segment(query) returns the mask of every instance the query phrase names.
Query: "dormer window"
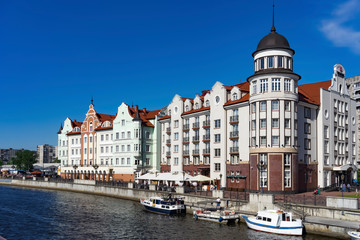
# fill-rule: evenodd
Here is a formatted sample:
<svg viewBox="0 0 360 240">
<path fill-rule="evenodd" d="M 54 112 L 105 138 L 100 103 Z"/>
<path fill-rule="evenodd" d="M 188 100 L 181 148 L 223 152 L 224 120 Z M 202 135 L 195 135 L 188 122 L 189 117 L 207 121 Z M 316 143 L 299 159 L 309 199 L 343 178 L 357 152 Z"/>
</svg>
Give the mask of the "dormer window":
<svg viewBox="0 0 360 240">
<path fill-rule="evenodd" d="M 197 103 L 195 103 L 195 109 L 199 109 L 199 104 Z"/>
<path fill-rule="evenodd" d="M 233 100 L 237 100 L 238 98 L 238 94 L 237 93 L 233 93 Z"/>
<path fill-rule="evenodd" d="M 186 105 L 185 110 L 185 112 L 188 112 L 189 111 L 189 107 L 190 106 Z"/>
<path fill-rule="evenodd" d="M 206 100 L 205 105 L 207 107 L 211 106 L 210 105 L 210 101 L 208 100 Z"/>
<path fill-rule="evenodd" d="M 275 57 L 272 56 L 268 57 L 268 68 L 273 68 L 274 66 L 273 62 L 274 58 Z"/>
</svg>

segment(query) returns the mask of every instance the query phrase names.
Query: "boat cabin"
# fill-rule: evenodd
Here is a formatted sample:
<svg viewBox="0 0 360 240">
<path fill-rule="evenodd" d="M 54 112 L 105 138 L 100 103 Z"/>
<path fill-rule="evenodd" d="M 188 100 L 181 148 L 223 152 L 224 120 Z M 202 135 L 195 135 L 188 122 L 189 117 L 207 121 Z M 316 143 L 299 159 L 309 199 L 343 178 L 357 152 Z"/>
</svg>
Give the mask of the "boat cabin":
<svg viewBox="0 0 360 240">
<path fill-rule="evenodd" d="M 280 210 L 275 211 L 273 210 L 265 210 L 263 211 L 259 211 L 256 217 L 256 220 L 265 222 L 263 223 L 265 224 L 269 224 L 277 226 L 281 224 L 279 223 L 282 221 L 290 221 L 288 222 L 294 221 L 296 221 L 292 219 L 292 214 L 287 212 L 284 212 Z"/>
</svg>

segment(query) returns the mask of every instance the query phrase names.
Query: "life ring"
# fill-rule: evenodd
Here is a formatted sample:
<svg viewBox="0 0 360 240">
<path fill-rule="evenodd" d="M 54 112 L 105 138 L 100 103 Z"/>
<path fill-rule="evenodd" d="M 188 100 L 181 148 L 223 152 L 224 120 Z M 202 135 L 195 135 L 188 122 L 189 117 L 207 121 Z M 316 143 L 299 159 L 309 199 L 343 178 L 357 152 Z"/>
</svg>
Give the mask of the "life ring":
<svg viewBox="0 0 360 240">
<path fill-rule="evenodd" d="M 202 211 L 199 210 L 197 210 L 196 213 L 198 214 Z"/>
<path fill-rule="evenodd" d="M 220 224 L 223 220 L 223 218 L 221 216 L 219 219 Z"/>
<path fill-rule="evenodd" d="M 198 215 L 196 213 L 194 216 L 195 220 L 198 220 Z"/>
</svg>

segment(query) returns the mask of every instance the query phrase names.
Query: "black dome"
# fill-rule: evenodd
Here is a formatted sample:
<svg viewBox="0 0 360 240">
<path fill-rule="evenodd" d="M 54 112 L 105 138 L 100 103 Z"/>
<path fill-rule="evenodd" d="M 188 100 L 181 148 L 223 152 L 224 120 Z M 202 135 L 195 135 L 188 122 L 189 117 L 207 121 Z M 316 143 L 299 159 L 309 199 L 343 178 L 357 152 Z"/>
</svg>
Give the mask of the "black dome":
<svg viewBox="0 0 360 240">
<path fill-rule="evenodd" d="M 253 55 L 259 51 L 267 49 L 276 49 L 278 48 L 283 49 L 287 49 L 292 51 L 294 55 L 295 51 L 292 49 L 291 49 L 288 41 L 285 37 L 280 34 L 278 34 L 273 28 L 272 31 L 267 35 L 261 39 L 258 45 L 256 50 L 253 54 Z"/>
</svg>

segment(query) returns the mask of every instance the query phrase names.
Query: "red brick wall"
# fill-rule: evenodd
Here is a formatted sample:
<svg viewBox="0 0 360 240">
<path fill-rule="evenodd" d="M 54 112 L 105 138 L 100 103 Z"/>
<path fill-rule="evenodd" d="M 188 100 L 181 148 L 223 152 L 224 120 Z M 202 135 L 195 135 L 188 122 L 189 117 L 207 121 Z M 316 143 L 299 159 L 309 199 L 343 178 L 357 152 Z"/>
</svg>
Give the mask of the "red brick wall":
<svg viewBox="0 0 360 240">
<path fill-rule="evenodd" d="M 171 166 L 169 165 L 161 165 L 160 167 L 160 171 L 163 172 L 170 172 L 171 170 Z"/>
<path fill-rule="evenodd" d="M 292 154 L 292 170 L 291 168 L 292 174 L 292 190 L 294 191 L 298 191 L 299 187 L 299 178 L 298 173 L 299 169 L 298 162 L 298 155 L 296 154 Z"/>
<path fill-rule="evenodd" d="M 268 185 L 268 190 L 271 191 L 283 191 L 282 186 L 284 185 L 283 174 L 283 164 L 282 166 L 283 159 L 283 155 L 281 154 L 269 154 L 268 159 L 268 180 L 269 178 Z"/>
<path fill-rule="evenodd" d="M 120 180 L 118 181 L 133 182 L 134 180 L 134 174 L 113 174 L 113 178 L 115 181 Z"/>
<path fill-rule="evenodd" d="M 194 170 L 197 174 L 199 170 L 200 172 L 200 174 L 206 176 L 210 177 L 210 165 L 206 165 L 203 164 L 199 165 L 184 165 L 183 168 L 186 173 L 189 171 L 190 171 L 190 175 L 194 176 Z"/>
<path fill-rule="evenodd" d="M 230 164 L 227 164 L 227 169 L 226 176 L 230 176 L 232 171 L 234 172 L 234 176 L 236 176 L 236 172 L 240 172 L 240 176 L 246 176 L 246 179 L 234 179 L 234 182 L 231 182 L 231 178 L 227 178 L 227 182 L 226 184 L 227 188 L 228 188 L 249 189 L 250 185 L 250 179 L 249 181 L 250 171 L 250 165 L 249 163 L 247 164 L 238 164 L 234 165 Z"/>
<path fill-rule="evenodd" d="M 250 157 L 250 176 L 249 180 L 250 184 L 250 189 L 253 190 L 257 190 L 258 182 L 258 178 L 257 161 L 257 154 L 251 154 Z"/>
</svg>

